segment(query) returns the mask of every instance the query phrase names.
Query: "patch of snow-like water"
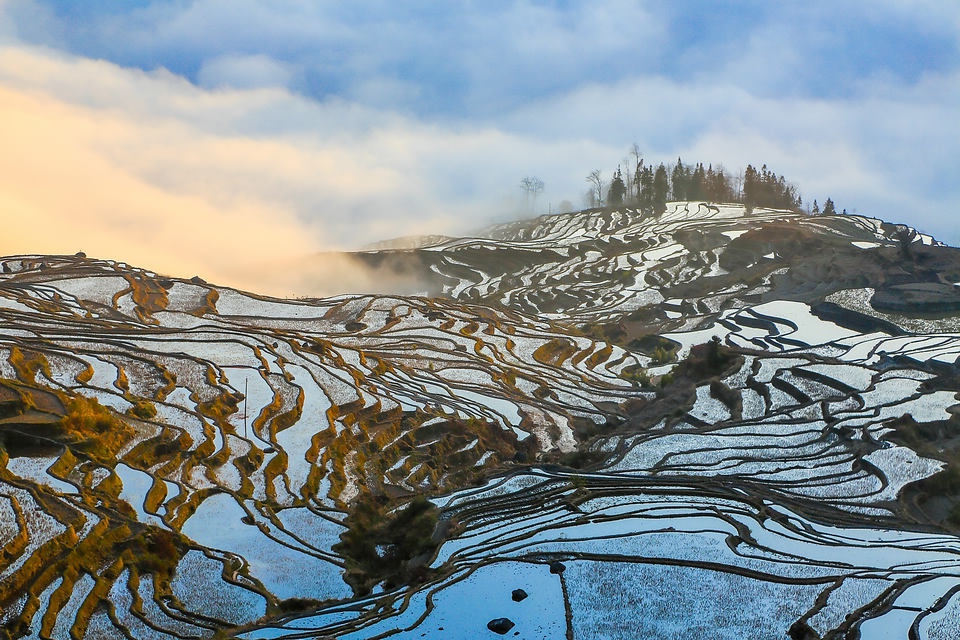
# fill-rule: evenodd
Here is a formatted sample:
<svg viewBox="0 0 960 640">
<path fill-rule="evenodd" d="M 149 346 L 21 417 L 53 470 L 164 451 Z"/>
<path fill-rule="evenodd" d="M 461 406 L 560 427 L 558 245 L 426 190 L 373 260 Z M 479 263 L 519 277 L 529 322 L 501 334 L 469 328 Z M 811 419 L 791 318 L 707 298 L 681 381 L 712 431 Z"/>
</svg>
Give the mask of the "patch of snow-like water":
<svg viewBox="0 0 960 640">
<path fill-rule="evenodd" d="M 0 480 L 0 496 L 6 495 L 15 498 L 18 502 L 21 508 L 28 533 L 28 542 L 22 554 L 0 570 L 0 580 L 16 573 L 37 549 L 47 542 L 66 531 L 66 527 L 44 511 L 29 492 Z"/>
<path fill-rule="evenodd" d="M 736 230 L 731 230 L 721 231 L 721 234 L 725 236 L 731 240 L 733 240 L 748 232 L 748 229 L 738 229 Z"/>
<path fill-rule="evenodd" d="M 543 638 L 563 638 L 566 631 L 565 609 L 559 576 L 550 573 L 548 565 L 511 561 L 498 561 L 466 573 L 461 572 L 430 592 L 433 609 L 422 623 L 391 637 L 400 640 L 439 637 L 452 640 L 472 640 L 493 635 L 487 628 L 487 623 L 495 618 L 507 617 L 515 624 L 508 637 L 520 640 L 539 640 Z M 404 629 L 413 625 L 424 612 L 421 602 L 412 602 L 397 618 L 388 618 L 383 624 L 366 629 L 360 633 L 338 636 L 345 640 L 367 638 L 378 632 L 391 628 Z M 513 589 L 523 589 L 529 596 L 520 602 L 514 602 L 511 597 Z"/>
<path fill-rule="evenodd" d="M 290 484 L 290 491 L 297 496 L 305 483 L 313 465 L 305 459 L 306 452 L 310 449 L 312 437 L 316 434 L 329 428 L 329 424 L 326 413 L 331 404 L 323 390 L 319 388 L 307 370 L 301 366 L 289 364 L 286 369 L 292 376 L 291 383 L 304 389 L 304 401 L 300 419 L 290 427 L 276 433 L 276 444 L 287 453 L 287 465 L 286 474 Z"/>
<path fill-rule="evenodd" d="M 87 573 L 82 573 L 74 584 L 70 596 L 60 609 L 50 637 L 55 638 L 70 638 L 70 631 L 75 622 L 78 609 L 94 588 L 96 581 Z"/>
<path fill-rule="evenodd" d="M 780 584 L 753 579 L 735 574 L 694 567 L 638 564 L 615 562 L 576 561 L 567 563 L 566 578 L 570 595 L 574 638 L 603 638 L 607 640 L 634 640 L 638 638 L 709 638 L 717 640 L 740 640 L 744 638 L 785 638 L 789 628 L 812 604 L 823 587 L 816 585 Z"/>
<path fill-rule="evenodd" d="M 694 406 L 689 412 L 690 415 L 699 419 L 709 424 L 714 424 L 729 419 L 731 415 L 729 408 L 722 402 L 713 397 L 710 392 L 710 385 L 702 385 L 696 389 L 696 401 Z"/>
<path fill-rule="evenodd" d="M 118 390 L 114 384 L 118 378 L 119 370 L 117 366 L 112 363 L 90 355 L 82 354 L 77 354 L 77 356 L 87 362 L 93 368 L 93 375 L 86 384 L 90 386 L 113 392 Z"/>
<path fill-rule="evenodd" d="M 181 560 L 177 566 L 175 575 L 170 584 L 173 594 L 190 610 L 222 620 L 230 624 L 244 624 L 252 622 L 265 613 L 266 601 L 263 596 L 255 592 L 222 580 L 223 564 L 217 560 L 209 558 L 199 551 L 191 549 Z"/>
<path fill-rule="evenodd" d="M 895 500 L 901 489 L 908 484 L 933 475 L 941 471 L 944 465 L 942 462 L 920 457 L 911 449 L 900 446 L 891 446 L 866 454 L 863 459 L 877 466 L 883 473 L 889 483 L 882 492 L 873 498 L 875 501 L 890 500 Z"/>
<path fill-rule="evenodd" d="M 158 516 L 145 511 L 144 500 L 154 481 L 153 477 L 145 472 L 133 468 L 123 463 L 118 463 L 114 469 L 115 473 L 119 476 L 123 486 L 119 498 L 130 504 L 136 512 L 139 521 L 157 526 L 164 527 L 163 522 Z"/>
<path fill-rule="evenodd" d="M 75 494 L 79 492 L 76 487 L 55 477 L 48 473 L 47 469 L 57 461 L 58 456 L 35 457 L 24 456 L 8 458 L 7 470 L 13 474 L 41 485 L 47 486 L 55 491 L 67 494 Z"/>
<path fill-rule="evenodd" d="M 41 626 L 44 615 L 48 612 L 50 599 L 55 590 L 59 588 L 63 580 L 63 577 L 58 577 L 49 585 L 44 590 L 38 597 L 39 605 L 37 611 L 34 615 L 28 630 L 30 637 L 39 638 L 40 636 Z"/>
<path fill-rule="evenodd" d="M 270 318 L 317 318 L 326 314 L 327 308 L 294 301 L 278 301 L 264 300 L 246 295 L 236 290 L 224 288 L 218 288 L 219 297 L 216 304 L 218 312 L 221 316 L 246 316 Z"/>
<path fill-rule="evenodd" d="M 82 300 L 93 302 L 113 308 L 113 299 L 115 294 L 130 287 L 127 280 L 119 276 L 93 276 L 91 277 L 58 279 L 50 284 L 58 290 Z"/>
<path fill-rule="evenodd" d="M 920 637 L 930 640 L 954 640 L 956 636 L 956 631 L 960 626 L 960 592 L 956 592 L 947 602 L 943 608 L 930 614 L 922 619 L 919 625 L 919 631 Z"/>
<path fill-rule="evenodd" d="M 257 526 L 246 524 L 240 520 L 248 515 L 231 495 L 220 493 L 207 498 L 181 528 L 181 532 L 204 546 L 234 553 L 243 557 L 248 562 L 251 576 L 260 580 L 267 589 L 280 599 L 295 597 L 322 599 L 350 597 L 350 590 L 340 577 L 339 567 L 311 555 L 289 548 L 264 535 Z"/>
<path fill-rule="evenodd" d="M 892 609 L 883 613 L 879 616 L 865 621 L 859 627 L 860 637 L 879 640 L 899 640 L 903 638 L 912 637 L 910 633 L 919 612 L 932 608 L 943 594 L 960 584 L 960 578 L 937 578 L 909 586 L 896 600 Z"/>
<path fill-rule="evenodd" d="M 791 339 L 799 341 L 811 346 L 860 335 L 858 332 L 844 328 L 831 322 L 824 321 L 812 314 L 809 305 L 804 303 L 782 300 L 760 304 L 750 309 L 755 313 L 774 318 L 788 319 L 797 326 L 796 330 L 787 334 Z"/>
<path fill-rule="evenodd" d="M 15 311 L 19 313 L 37 313 L 37 310 L 30 307 L 12 298 L 5 295 L 0 295 L 0 309 Z"/>
<path fill-rule="evenodd" d="M 348 530 L 344 526 L 331 521 L 312 512 L 306 508 L 295 507 L 280 510 L 276 515 L 283 525 L 284 529 L 315 549 L 322 551 L 329 552 L 333 546 L 340 541 L 340 534 Z"/>
</svg>

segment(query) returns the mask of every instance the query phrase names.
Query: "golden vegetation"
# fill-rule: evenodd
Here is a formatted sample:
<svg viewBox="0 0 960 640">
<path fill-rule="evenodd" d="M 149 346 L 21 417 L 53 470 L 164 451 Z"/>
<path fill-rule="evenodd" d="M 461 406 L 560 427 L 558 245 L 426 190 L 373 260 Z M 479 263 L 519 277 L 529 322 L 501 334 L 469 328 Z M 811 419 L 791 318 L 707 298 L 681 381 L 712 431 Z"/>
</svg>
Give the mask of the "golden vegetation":
<svg viewBox="0 0 960 640">
<path fill-rule="evenodd" d="M 134 433 L 132 428 L 113 414 L 109 409 L 103 406 L 95 399 L 78 396 L 65 400 L 66 413 L 57 425 L 61 435 L 67 442 L 95 458 L 112 463 L 116 458 L 117 453 Z"/>
</svg>

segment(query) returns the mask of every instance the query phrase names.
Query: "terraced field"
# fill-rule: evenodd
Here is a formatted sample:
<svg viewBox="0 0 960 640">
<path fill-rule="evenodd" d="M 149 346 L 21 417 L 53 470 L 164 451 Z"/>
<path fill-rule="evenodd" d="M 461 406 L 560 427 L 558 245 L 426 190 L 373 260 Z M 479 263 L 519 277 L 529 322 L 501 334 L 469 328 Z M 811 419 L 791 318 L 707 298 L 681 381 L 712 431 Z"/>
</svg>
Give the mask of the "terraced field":
<svg viewBox="0 0 960 640">
<path fill-rule="evenodd" d="M 845 288 L 904 281 L 902 271 L 909 266 L 897 256 L 899 226 L 863 216 L 812 217 L 793 212 L 758 208 L 747 215 L 742 205 L 672 202 L 663 216 L 652 218 L 634 210 L 595 210 L 550 216 L 490 227 L 476 237 L 447 240 L 419 249 L 392 252 L 396 262 L 406 259 L 410 272 L 421 267 L 427 290 L 452 298 L 503 306 L 556 320 L 577 322 L 616 321 L 630 316 L 677 329 L 692 328 L 714 318 L 720 310 L 749 303 L 786 298 L 808 301 Z M 960 280 L 957 260 L 952 254 L 949 260 L 932 260 L 920 269 L 926 279 L 933 272 L 952 283 Z M 918 249 L 943 246 L 929 236 L 915 233 L 909 240 Z"/>
<path fill-rule="evenodd" d="M 900 316 L 872 312 L 862 293 L 935 273 L 944 287 L 960 278 L 933 239 L 913 236 L 913 255 L 933 255 L 906 265 L 894 226 L 860 217 L 809 218 L 781 212 L 679 202 L 658 220 L 632 212 L 591 211 L 490 228 L 486 238 L 461 239 L 398 253 L 430 270 L 444 297 L 345 296 L 323 299 L 277 300 L 84 256 L 14 256 L 0 260 L 0 619 L 9 638 L 469 638 L 506 636 L 520 638 L 959 638 L 960 623 L 960 423 L 958 411 L 960 334 L 944 331 L 950 315 L 924 317 L 928 333 L 910 332 Z M 859 261 L 862 269 L 835 280 L 816 280 L 825 268 Z M 816 261 L 802 249 L 820 246 Z"/>
</svg>

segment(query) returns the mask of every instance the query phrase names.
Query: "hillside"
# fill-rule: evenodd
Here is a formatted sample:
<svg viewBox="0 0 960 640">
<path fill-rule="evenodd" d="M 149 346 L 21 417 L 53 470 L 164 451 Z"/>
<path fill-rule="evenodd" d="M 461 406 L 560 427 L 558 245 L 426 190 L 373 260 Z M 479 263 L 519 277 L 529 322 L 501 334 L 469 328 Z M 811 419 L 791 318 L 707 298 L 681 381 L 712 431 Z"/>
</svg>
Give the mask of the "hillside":
<svg viewBox="0 0 960 640">
<path fill-rule="evenodd" d="M 912 637 L 953 639 L 960 619 L 960 392 L 959 252 L 908 228 L 860 216 L 810 217 L 784 211 L 682 201 L 655 218 L 629 210 L 590 210 L 489 227 L 475 237 L 408 239 L 354 256 L 372 266 L 387 262 L 422 282 L 426 296 L 348 295 L 322 299 L 279 300 L 86 256 L 10 256 L 0 261 L 0 618 L 8 637 L 101 638 L 498 637 L 488 623 L 515 638 L 749 637 L 782 638 Z"/>
</svg>

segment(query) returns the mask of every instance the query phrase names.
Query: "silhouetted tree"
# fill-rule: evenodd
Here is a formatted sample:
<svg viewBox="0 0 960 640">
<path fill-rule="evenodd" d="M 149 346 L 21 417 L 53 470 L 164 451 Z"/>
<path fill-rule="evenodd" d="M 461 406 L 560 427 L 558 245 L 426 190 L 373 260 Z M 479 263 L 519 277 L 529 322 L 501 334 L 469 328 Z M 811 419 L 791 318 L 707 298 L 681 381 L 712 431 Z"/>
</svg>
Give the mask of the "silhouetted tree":
<svg viewBox="0 0 960 640">
<path fill-rule="evenodd" d="M 743 193 L 743 201 L 746 206 L 747 213 L 752 212 L 757 201 L 758 193 L 758 182 L 757 173 L 753 166 L 748 164 L 744 174 L 743 185 L 742 189 Z"/>
<path fill-rule="evenodd" d="M 595 200 L 596 206 L 602 206 L 603 200 L 603 181 L 599 170 L 592 170 L 585 180 L 592 185 L 592 191 L 595 195 Z"/>
<path fill-rule="evenodd" d="M 689 198 L 688 186 L 689 180 L 689 170 L 683 165 L 682 161 L 678 156 L 678 160 L 671 173 L 671 189 L 673 200 L 681 201 Z"/>
<path fill-rule="evenodd" d="M 666 204 L 669 187 L 667 177 L 666 167 L 661 163 L 657 168 L 653 178 L 653 183 L 652 187 L 653 195 L 653 210 L 656 215 L 662 214 L 666 209 Z"/>
<path fill-rule="evenodd" d="M 836 215 L 835 206 L 831 198 L 827 198 L 827 199 L 824 205 L 823 211 L 823 215 Z"/>
<path fill-rule="evenodd" d="M 638 205 L 641 211 L 646 215 L 652 215 L 654 211 L 654 172 L 650 166 L 641 166 L 639 170 L 638 183 Z"/>
<path fill-rule="evenodd" d="M 639 199 L 639 175 L 643 163 L 642 154 L 637 143 L 633 143 L 630 153 L 634 160 L 633 164 L 634 168 L 633 173 L 627 181 L 627 198 L 635 202 Z"/>
<path fill-rule="evenodd" d="M 525 196 L 525 204 L 527 211 L 535 211 L 537 195 L 544 190 L 544 182 L 538 178 L 529 176 L 521 179 L 521 188 L 524 192 Z"/>
<path fill-rule="evenodd" d="M 687 197 L 688 200 L 707 200 L 706 189 L 706 174 L 702 163 L 698 163 L 689 179 Z"/>
<path fill-rule="evenodd" d="M 618 166 L 617 170 L 612 179 L 609 187 L 607 197 L 608 205 L 612 206 L 616 206 L 623 203 L 626 191 L 625 185 L 622 177 L 621 168 Z"/>
<path fill-rule="evenodd" d="M 913 261 L 913 256 L 911 246 L 917 236 L 917 232 L 913 229 L 904 225 L 897 225 L 893 234 L 899 245 L 900 253 L 903 260 L 908 261 Z"/>
</svg>

